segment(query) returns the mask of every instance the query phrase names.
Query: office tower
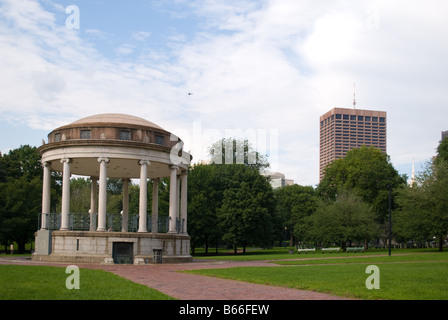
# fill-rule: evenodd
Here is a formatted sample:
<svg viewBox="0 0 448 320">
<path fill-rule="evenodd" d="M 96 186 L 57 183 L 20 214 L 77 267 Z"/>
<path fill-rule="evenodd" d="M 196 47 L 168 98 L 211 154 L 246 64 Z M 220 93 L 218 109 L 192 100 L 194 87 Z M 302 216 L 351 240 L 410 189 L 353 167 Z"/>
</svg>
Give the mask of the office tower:
<svg viewBox="0 0 448 320">
<path fill-rule="evenodd" d="M 446 131 L 442 131 L 442 140 L 446 138 L 448 138 L 448 130 Z"/>
<path fill-rule="evenodd" d="M 320 181 L 323 177 L 323 171 L 326 165 L 327 165 L 336 159 L 344 157 L 349 150 L 363 146 L 373 146 L 378 148 L 386 154 L 386 149 L 386 112 L 382 111 L 378 111 L 342 108 L 335 108 L 320 116 Z"/>
</svg>

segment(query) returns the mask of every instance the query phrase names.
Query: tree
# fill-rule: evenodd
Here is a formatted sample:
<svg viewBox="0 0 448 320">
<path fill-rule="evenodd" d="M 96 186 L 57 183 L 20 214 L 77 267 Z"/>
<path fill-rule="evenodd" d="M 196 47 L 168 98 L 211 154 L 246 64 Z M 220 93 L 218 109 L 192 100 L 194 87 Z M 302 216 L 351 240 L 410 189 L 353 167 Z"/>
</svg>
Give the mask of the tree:
<svg viewBox="0 0 448 320">
<path fill-rule="evenodd" d="M 425 195 L 421 187 L 416 182 L 411 186 L 403 187 L 399 192 L 397 198 L 397 202 L 399 209 L 394 212 L 393 219 L 393 231 L 395 238 L 398 242 L 407 242 L 413 240 L 413 241 L 422 242 L 431 241 L 432 239 L 430 227 L 430 217 L 426 202 Z"/>
<path fill-rule="evenodd" d="M 219 164 L 242 164 L 261 170 L 265 169 L 269 167 L 269 163 L 266 156 L 261 154 L 255 150 L 247 139 L 240 139 L 224 138 L 212 144 L 209 148 L 209 154 L 211 157 L 212 163 Z"/>
<path fill-rule="evenodd" d="M 445 160 L 446 161 L 448 161 L 448 138 L 445 138 L 440 142 L 438 147 L 437 150 L 437 158 L 441 158 Z"/>
<path fill-rule="evenodd" d="M 26 243 L 32 240 L 34 232 L 37 228 L 37 220 L 41 211 L 42 195 L 42 180 L 43 172 L 37 148 L 26 145 L 19 148 L 12 150 L 7 154 L 2 156 L 0 162 L 0 169 L 4 175 L 0 179 L 0 240 L 5 246 L 10 242 L 14 241 L 18 243 L 18 249 L 19 253 L 24 252 Z"/>
<path fill-rule="evenodd" d="M 427 241 L 436 238 L 438 242 L 439 250 L 443 251 L 443 243 L 448 231 L 448 161 L 439 157 L 436 161 L 429 163 L 424 171 L 416 176 L 417 183 L 411 187 L 403 188 L 398 197 L 400 208 L 395 219 L 394 230 L 403 238 L 408 240 L 413 239 L 419 241 Z"/>
<path fill-rule="evenodd" d="M 209 247 L 212 243 L 217 245 L 222 235 L 218 226 L 217 210 L 221 205 L 222 201 L 224 184 L 221 182 L 225 178 L 223 173 L 219 174 L 220 167 L 213 165 L 207 165 L 199 164 L 190 168 L 188 176 L 188 232 L 191 236 L 191 246 L 193 254 L 195 253 L 195 248 L 204 245 L 207 253 Z"/>
<path fill-rule="evenodd" d="M 70 212 L 77 213 L 88 213 L 90 208 L 91 183 L 89 180 L 79 177 L 81 178 L 74 178 L 70 180 Z"/>
<path fill-rule="evenodd" d="M 272 229 L 273 219 L 265 217 L 274 215 L 272 189 L 265 177 L 261 176 L 259 171 L 269 166 L 268 160 L 253 149 L 247 140 L 227 139 L 221 139 L 208 148 L 213 162 L 208 165 L 198 164 L 190 168 L 188 179 L 188 231 L 191 236 L 191 244 L 193 252 L 197 246 L 205 245 L 207 253 L 209 245 L 214 244 L 218 245 L 219 241 L 223 240 L 235 246 L 240 244 L 244 247 L 249 244 L 266 245 L 267 242 L 272 241 Z M 244 197 L 247 207 L 242 207 L 238 200 L 240 197 Z M 260 230 L 264 230 L 263 237 L 260 237 Z M 258 238 L 263 238 L 268 241 L 263 242 Z M 253 226 L 249 221 L 256 221 Z M 244 221 L 238 225 L 237 221 Z"/>
<path fill-rule="evenodd" d="M 1 171 L 5 175 L 2 175 L 3 181 L 5 181 L 7 177 L 14 178 L 19 178 L 23 176 L 34 177 L 39 176 L 43 176 L 43 171 L 41 163 L 41 159 L 36 147 L 32 147 L 28 145 L 23 145 L 18 148 L 11 150 L 8 154 L 3 156 L 3 162 Z"/>
<path fill-rule="evenodd" d="M 309 218 L 316 208 L 317 202 L 317 197 L 314 188 L 310 186 L 301 186 L 296 184 L 291 186 L 287 186 L 274 190 L 274 194 L 276 201 L 276 210 L 282 229 L 286 228 L 290 235 L 290 245 L 293 245 L 293 236 L 300 241 L 304 241 L 307 237 L 310 226 L 309 225 Z"/>
<path fill-rule="evenodd" d="M 347 242 L 357 241 L 358 242 L 369 240 L 378 235 L 378 230 L 374 220 L 373 207 L 364 201 L 353 192 L 343 191 L 338 193 L 336 201 L 328 200 L 322 200 L 319 204 L 316 211 L 311 218 L 312 228 L 309 234 L 316 242 L 331 243 L 339 243 L 344 250 Z"/>
<path fill-rule="evenodd" d="M 374 147 L 366 147 L 364 146 L 358 149 L 353 149 L 348 152 L 344 158 L 337 159 L 326 167 L 324 171 L 324 176 L 319 185 L 317 191 L 320 196 L 334 200 L 341 190 L 352 190 L 366 202 L 373 206 L 376 221 L 380 225 L 387 224 L 388 210 L 388 187 L 391 186 L 394 196 L 398 187 L 406 184 L 406 176 L 401 176 L 390 162 L 390 157 Z M 395 201 L 393 200 L 392 206 L 395 207 Z"/>
<path fill-rule="evenodd" d="M 237 245 L 243 245 L 243 254 L 247 245 L 255 245 L 263 247 L 270 246 L 274 240 L 272 227 L 274 207 L 272 190 L 271 186 L 265 177 L 261 176 L 258 170 L 242 165 L 232 165 L 234 172 L 230 187 L 224 191 L 224 197 L 221 206 L 218 211 L 219 225 L 222 229 L 223 235 L 223 240 L 228 241 L 233 245 L 235 255 Z"/>
</svg>

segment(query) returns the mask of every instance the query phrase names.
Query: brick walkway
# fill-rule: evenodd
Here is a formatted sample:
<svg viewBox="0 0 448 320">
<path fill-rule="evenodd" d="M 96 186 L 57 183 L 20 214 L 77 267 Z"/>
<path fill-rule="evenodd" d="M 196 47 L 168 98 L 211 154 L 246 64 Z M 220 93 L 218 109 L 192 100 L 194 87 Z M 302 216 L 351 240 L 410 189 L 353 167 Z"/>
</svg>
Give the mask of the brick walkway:
<svg viewBox="0 0 448 320">
<path fill-rule="evenodd" d="M 192 263 L 177 264 L 133 265 L 110 265 L 88 264 L 76 264 L 81 268 L 101 269 L 110 272 L 137 283 L 148 286 L 170 296 L 182 300 L 347 300 L 344 298 L 327 294 L 281 287 L 254 284 L 238 281 L 222 279 L 186 273 L 176 272 L 183 270 L 238 267 L 251 266 L 276 266 L 270 263 L 260 261 L 256 262 L 238 262 L 208 261 L 198 260 Z M 22 259 L 0 258 L 0 264 L 56 265 L 59 266 L 65 266 L 69 264 L 43 263 Z"/>
</svg>

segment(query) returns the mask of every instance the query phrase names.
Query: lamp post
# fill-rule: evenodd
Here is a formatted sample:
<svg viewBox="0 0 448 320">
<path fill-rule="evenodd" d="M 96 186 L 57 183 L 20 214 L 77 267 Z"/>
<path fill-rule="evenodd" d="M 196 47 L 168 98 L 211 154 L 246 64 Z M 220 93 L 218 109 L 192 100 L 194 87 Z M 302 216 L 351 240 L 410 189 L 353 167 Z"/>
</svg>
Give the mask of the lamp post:
<svg viewBox="0 0 448 320">
<path fill-rule="evenodd" d="M 391 256 L 391 224 L 392 226 L 391 217 L 391 185 L 388 185 L 389 195 L 389 256 Z"/>
</svg>

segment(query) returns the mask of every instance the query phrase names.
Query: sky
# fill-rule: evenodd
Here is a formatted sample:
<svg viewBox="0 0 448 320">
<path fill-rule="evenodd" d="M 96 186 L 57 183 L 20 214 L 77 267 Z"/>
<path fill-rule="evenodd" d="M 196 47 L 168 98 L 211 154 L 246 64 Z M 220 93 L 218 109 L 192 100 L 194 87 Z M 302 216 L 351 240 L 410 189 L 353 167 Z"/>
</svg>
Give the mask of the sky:
<svg viewBox="0 0 448 320">
<path fill-rule="evenodd" d="M 215 0 L 85 0 L 81 1 L 25 0 L 0 0 L 0 150 L 3 154 L 22 145 L 40 146 L 51 130 L 90 115 L 104 113 L 125 113 L 144 118 L 179 136 L 193 156 L 193 162 L 206 159 L 208 146 L 223 137 L 247 138 L 257 150 L 268 155 L 272 170 L 281 172 L 298 184 L 316 186 L 319 181 L 319 117 L 334 107 L 352 108 L 355 91 L 357 109 L 387 111 L 387 152 L 395 169 L 410 177 L 413 162 L 417 172 L 434 156 L 441 137 L 441 131 L 448 130 L 448 36 L 448 2 L 444 0 Z"/>
</svg>

